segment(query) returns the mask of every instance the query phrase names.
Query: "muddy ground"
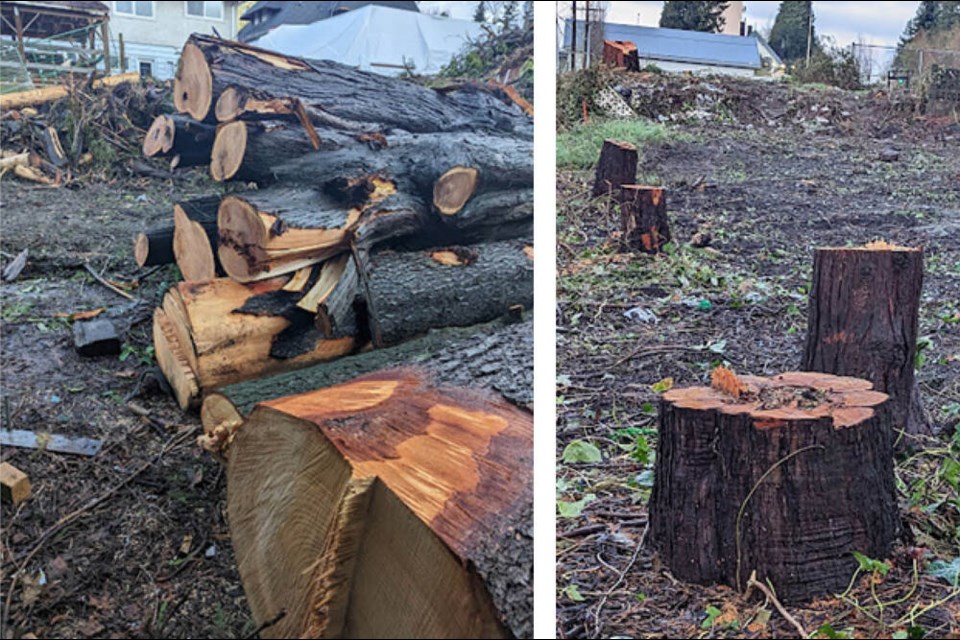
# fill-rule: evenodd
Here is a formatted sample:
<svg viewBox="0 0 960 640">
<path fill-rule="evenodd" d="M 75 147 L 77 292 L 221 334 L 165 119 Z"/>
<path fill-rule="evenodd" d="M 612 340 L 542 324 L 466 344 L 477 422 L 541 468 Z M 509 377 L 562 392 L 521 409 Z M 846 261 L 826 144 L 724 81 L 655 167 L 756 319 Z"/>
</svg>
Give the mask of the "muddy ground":
<svg viewBox="0 0 960 640">
<path fill-rule="evenodd" d="M 132 257 L 132 235 L 148 226 L 169 221 L 174 200 L 218 191 L 198 171 L 170 181 L 151 179 L 90 180 L 73 188 L 44 188 L 5 178 L 0 183 L 2 223 L 0 242 L 4 264 L 23 249 L 29 249 L 29 263 L 16 281 L 2 284 L 2 415 L 4 428 L 101 438 L 104 446 L 98 455 L 89 458 L 4 446 L 1 457 L 29 474 L 34 495 L 18 507 L 2 505 L 2 592 L 3 638 L 16 638 L 30 632 L 40 637 L 244 637 L 254 631 L 236 569 L 225 521 L 225 478 L 220 465 L 197 449 L 198 417 L 180 412 L 153 379 L 151 312 L 178 274 L 169 266 L 148 273 L 138 271 Z M 124 343 L 122 355 L 84 359 L 75 352 L 68 314 L 99 309 L 118 324 Z M 138 283 L 128 300 L 96 282 L 84 269 L 85 264 L 119 284 Z M 128 398 L 151 414 L 152 420 L 142 417 L 128 407 Z"/>
<path fill-rule="evenodd" d="M 827 637 L 889 637 L 960 636 L 960 591 L 934 572 L 960 555 L 960 502 L 957 473 L 960 468 L 960 196 L 960 128 L 950 119 L 924 119 L 892 109 L 889 97 L 743 83 L 654 79 L 655 87 L 633 86 L 633 108 L 665 127 L 655 144 L 641 141 L 641 175 L 666 185 L 675 241 L 671 254 L 659 257 L 618 253 L 618 222 L 602 203 L 588 201 L 592 172 L 561 168 L 558 179 L 558 534 L 558 635 L 564 637 L 797 637 L 799 632 L 763 598 L 746 599 L 726 588 L 689 585 L 676 581 L 644 542 L 656 436 L 658 383 L 670 377 L 677 386 L 706 383 L 713 365 L 724 363 L 743 373 L 767 375 L 798 367 L 806 328 L 806 303 L 814 248 L 881 240 L 925 247 L 926 267 L 920 323 L 923 349 L 918 375 L 923 401 L 940 435 L 913 444 L 924 452 L 897 460 L 899 499 L 908 533 L 889 562 L 887 576 L 874 575 L 875 600 L 868 579 L 858 580 L 850 592 L 789 610 L 807 633 Z M 881 161 L 883 150 L 897 151 L 897 160 Z M 710 241 L 698 249 L 688 244 L 696 236 Z M 587 444 L 603 454 L 598 462 Z M 588 130 L 574 129 L 573 141 Z"/>
</svg>

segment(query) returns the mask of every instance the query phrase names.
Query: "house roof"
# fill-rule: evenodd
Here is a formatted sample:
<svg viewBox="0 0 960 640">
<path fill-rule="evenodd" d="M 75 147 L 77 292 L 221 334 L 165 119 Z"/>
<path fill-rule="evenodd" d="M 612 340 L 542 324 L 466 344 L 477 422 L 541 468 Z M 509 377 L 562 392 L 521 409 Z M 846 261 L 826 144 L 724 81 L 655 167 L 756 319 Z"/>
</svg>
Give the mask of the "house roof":
<svg viewBox="0 0 960 640">
<path fill-rule="evenodd" d="M 258 24 L 249 23 L 242 28 L 238 34 L 238 40 L 248 42 L 260 37 L 277 26 L 295 24 L 309 24 L 332 17 L 345 10 L 353 10 L 368 5 L 377 5 L 410 11 L 420 12 L 416 1 L 383 1 L 379 2 L 345 1 L 264 1 L 258 2 L 242 15 L 242 20 L 251 20 L 254 15 L 264 11 L 268 12 L 263 21 Z"/>
<path fill-rule="evenodd" d="M 750 37 L 612 23 L 604 23 L 604 39 L 632 42 L 637 46 L 640 58 L 668 61 L 754 69 L 762 67 L 756 40 Z M 567 19 L 564 31 L 564 47 L 569 48 L 571 41 L 571 21 Z M 578 48 L 582 47 L 583 28 L 578 24 Z"/>
</svg>

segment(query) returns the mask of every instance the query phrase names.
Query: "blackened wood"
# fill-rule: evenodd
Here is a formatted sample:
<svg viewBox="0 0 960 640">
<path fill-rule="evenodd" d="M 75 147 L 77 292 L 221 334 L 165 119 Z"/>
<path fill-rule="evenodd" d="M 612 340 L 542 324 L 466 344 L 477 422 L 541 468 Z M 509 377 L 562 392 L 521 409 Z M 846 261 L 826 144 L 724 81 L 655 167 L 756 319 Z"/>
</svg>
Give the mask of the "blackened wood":
<svg viewBox="0 0 960 640">
<path fill-rule="evenodd" d="M 134 240 L 134 256 L 139 267 L 154 266 L 173 263 L 175 259 L 173 251 L 173 238 L 175 230 L 173 225 L 165 225 L 137 234 Z"/>
<path fill-rule="evenodd" d="M 90 357 L 119 354 L 121 349 L 120 338 L 113 323 L 105 319 L 96 319 L 88 321 L 79 321 L 74 323 L 73 330 L 75 347 L 80 355 Z"/>
<path fill-rule="evenodd" d="M 931 426 L 923 410 L 915 377 L 919 307 L 923 277 L 923 250 L 886 246 L 879 248 L 820 248 L 815 253 L 812 285 L 809 300 L 807 339 L 801 369 L 869 379 L 876 389 L 890 395 L 893 429 L 912 435 L 931 434 Z"/>
<path fill-rule="evenodd" d="M 434 328 L 477 324 L 502 316 L 514 305 L 522 305 L 528 309 L 532 307 L 533 293 L 533 262 L 524 249 L 531 244 L 515 240 L 446 249 L 463 255 L 463 259 L 456 265 L 445 264 L 436 251 L 399 252 L 385 251 L 370 255 L 365 292 L 371 337 L 376 345 L 394 344 Z"/>
<path fill-rule="evenodd" d="M 158 115 L 144 138 L 143 152 L 146 157 L 170 157 L 179 156 L 177 167 L 186 167 L 209 164 L 216 131 L 215 126 L 198 122 L 182 114 Z"/>
<path fill-rule="evenodd" d="M 596 170 L 592 191 L 593 197 L 615 194 L 622 185 L 635 183 L 638 161 L 638 155 L 636 147 L 628 143 L 609 139 L 604 141 Z"/>
<path fill-rule="evenodd" d="M 743 590 L 753 570 L 761 582 L 770 581 L 782 602 L 797 603 L 842 592 L 858 566 L 853 551 L 878 559 L 888 558 L 900 530 L 894 483 L 892 441 L 887 406 L 872 406 L 856 424 L 836 426 L 833 417 L 787 418 L 795 409 L 785 411 L 779 419 L 763 418 L 764 411 L 736 410 L 714 403 L 688 403 L 671 396 L 672 390 L 661 400 L 655 480 L 649 508 L 651 541 L 673 576 L 681 580 L 704 584 L 723 583 Z"/>
<path fill-rule="evenodd" d="M 655 254 L 660 252 L 664 246 L 672 240 L 666 209 L 666 196 L 664 188 L 635 185 L 622 185 L 618 192 L 620 207 L 622 247 L 626 250 Z"/>
</svg>

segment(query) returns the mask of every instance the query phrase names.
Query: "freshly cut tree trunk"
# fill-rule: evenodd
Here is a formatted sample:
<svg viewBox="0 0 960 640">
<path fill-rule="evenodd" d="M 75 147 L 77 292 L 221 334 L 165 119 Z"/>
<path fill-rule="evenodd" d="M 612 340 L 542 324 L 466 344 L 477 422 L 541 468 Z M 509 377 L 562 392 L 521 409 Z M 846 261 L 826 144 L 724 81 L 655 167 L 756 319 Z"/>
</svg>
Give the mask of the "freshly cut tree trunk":
<svg viewBox="0 0 960 640">
<path fill-rule="evenodd" d="M 860 377 L 871 381 L 877 389 L 889 394 L 893 429 L 910 435 L 931 434 L 931 426 L 922 407 L 914 370 L 917 347 L 919 307 L 923 276 L 923 249 L 899 247 L 878 241 L 861 247 L 817 249 L 814 261 L 813 282 L 810 295 L 807 339 L 801 368 L 805 370 Z"/>
<path fill-rule="evenodd" d="M 211 279 L 222 273 L 215 255 L 218 235 L 217 220 L 220 198 L 215 196 L 180 202 L 174 205 L 174 219 L 173 252 L 180 271 L 185 281 L 199 281 Z"/>
<path fill-rule="evenodd" d="M 384 251 L 370 256 L 363 278 L 371 336 L 375 346 L 394 344 L 434 328 L 472 325 L 492 320 L 507 313 L 515 304 L 530 310 L 533 299 L 533 261 L 529 250 L 533 245 L 519 239 L 468 246 L 460 246 L 413 252 Z"/>
<path fill-rule="evenodd" d="M 394 128 L 416 133 L 447 131 L 496 131 L 519 132 L 532 140 L 531 119 L 513 105 L 507 105 L 486 92 L 471 89 L 444 94 L 409 82 L 357 70 L 334 62 L 296 58 L 244 44 L 193 33 L 184 47 L 174 82 L 174 102 L 178 111 L 190 114 L 195 120 L 216 120 L 214 105 L 227 89 L 240 90 L 216 109 L 224 120 L 240 118 L 245 112 L 262 110 L 261 106 L 250 105 L 251 98 L 262 103 L 270 99 L 296 98 L 307 109 L 315 123 L 347 130 L 352 129 Z"/>
<path fill-rule="evenodd" d="M 316 339 L 308 350 L 296 357 L 284 359 L 272 357 L 271 350 L 276 337 L 291 325 L 283 314 L 285 309 L 279 306 L 273 314 L 263 307 L 259 313 L 238 313 L 251 298 L 282 289 L 288 278 L 276 278 L 249 285 L 239 284 L 225 277 L 201 282 L 182 282 L 167 292 L 160 312 L 165 319 L 167 331 L 153 334 L 158 361 L 181 406 L 186 409 L 197 401 L 200 392 L 286 369 L 292 369 L 345 355 L 354 350 L 355 340 L 351 337 L 332 340 Z M 195 387 L 181 381 L 195 379 Z"/>
<path fill-rule="evenodd" d="M 659 253 L 665 245 L 671 241 L 671 234 L 666 209 L 666 199 L 664 187 L 632 185 L 622 185 L 619 191 L 622 243 L 625 249 L 653 254 Z"/>
<path fill-rule="evenodd" d="M 289 161 L 299 156 L 317 152 L 317 148 L 304 128 L 295 122 L 269 120 L 253 122 L 234 121 L 218 127 L 211 153 L 210 164 L 211 178 L 220 182 L 234 179 L 266 185 L 276 181 L 272 177 L 272 167 Z M 315 185 L 324 180 L 325 176 L 301 175 L 298 182 Z"/>
<path fill-rule="evenodd" d="M 245 192 L 225 197 L 221 202 L 218 215 L 219 237 L 218 255 L 224 269 L 230 277 L 240 282 L 248 282 L 298 270 L 348 250 L 352 238 L 350 231 L 360 218 L 361 208 L 342 205 L 326 194 L 314 189 L 278 186 L 268 189 Z M 385 197 L 393 186 L 382 182 L 379 191 L 369 195 L 373 199 Z"/>
<path fill-rule="evenodd" d="M 215 126 L 198 122 L 182 115 L 175 115 L 160 115 L 155 118 L 143 141 L 143 154 L 147 157 L 180 156 L 176 166 L 185 167 L 209 164 L 216 132 Z"/>
<path fill-rule="evenodd" d="M 173 251 L 173 242 L 174 230 L 172 226 L 166 225 L 143 232 L 137 234 L 134 239 L 134 258 L 139 267 L 154 266 L 173 263 L 175 259 Z"/>
<path fill-rule="evenodd" d="M 655 481 L 650 504 L 650 538 L 675 577 L 700 584 L 723 583 L 743 590 L 753 570 L 761 582 L 770 581 L 781 601 L 795 603 L 844 591 L 857 566 L 853 551 L 875 558 L 887 558 L 900 527 L 895 494 L 892 441 L 886 394 L 871 390 L 870 381 L 810 372 L 791 372 L 769 378 L 741 377 L 719 367 L 714 373 L 712 386 L 670 390 L 662 397 Z"/>
<path fill-rule="evenodd" d="M 610 139 L 606 139 L 603 144 L 600 157 L 597 166 L 591 195 L 595 198 L 606 195 L 616 195 L 622 185 L 635 183 L 638 161 L 638 153 L 636 147 L 628 143 Z"/>
<path fill-rule="evenodd" d="M 269 621 L 283 609 L 287 614 L 264 632 L 264 637 L 458 637 L 475 638 L 532 637 L 532 416 L 488 392 L 440 387 L 415 368 L 379 371 L 336 386 L 261 403 L 237 430 L 229 450 L 227 510 L 240 573 L 256 622 Z"/>
<path fill-rule="evenodd" d="M 499 392 L 512 403 L 533 410 L 533 320 L 528 316 L 526 320 L 515 323 L 499 320 L 480 325 L 439 329 L 391 347 L 366 351 L 305 368 L 225 386 L 208 395 L 204 402 L 204 411 L 211 411 L 210 415 L 204 414 L 204 430 L 207 436 L 218 442 L 217 448 L 221 447 L 229 433 L 214 433 L 222 424 L 217 415 L 249 414 L 257 403 L 284 396 L 304 393 L 348 381 L 352 378 L 386 368 L 411 365 L 426 371 L 446 384 L 484 388 Z"/>
</svg>

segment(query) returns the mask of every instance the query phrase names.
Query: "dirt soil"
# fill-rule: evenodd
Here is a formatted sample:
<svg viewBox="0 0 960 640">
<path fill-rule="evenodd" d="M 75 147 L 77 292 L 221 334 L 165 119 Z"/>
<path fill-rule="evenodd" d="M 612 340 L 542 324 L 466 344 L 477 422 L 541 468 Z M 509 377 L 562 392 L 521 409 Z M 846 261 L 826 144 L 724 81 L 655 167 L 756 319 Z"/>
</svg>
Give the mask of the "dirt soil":
<svg viewBox="0 0 960 640">
<path fill-rule="evenodd" d="M 30 258 L 19 279 L 2 285 L 2 427 L 103 439 L 103 449 L 92 458 L 4 446 L 1 457 L 30 475 L 33 496 L 17 507 L 2 505 L 2 638 L 15 638 L 31 632 L 38 637 L 244 637 L 253 631 L 224 519 L 225 477 L 222 466 L 197 448 L 198 416 L 182 413 L 155 381 L 150 317 L 164 290 L 178 278 L 175 267 L 138 271 L 131 254 L 134 233 L 170 220 L 174 200 L 217 192 L 218 188 L 195 172 L 174 180 L 130 179 L 66 188 L 37 187 L 5 177 L 0 184 L 3 265 L 26 247 Z M 74 348 L 70 319 L 60 315 L 99 309 L 117 324 L 124 344 L 121 356 L 79 357 Z M 131 286 L 131 301 L 97 283 L 84 269 L 85 263 L 110 280 Z M 127 398 L 153 418 L 144 418 L 129 407 Z"/>
<path fill-rule="evenodd" d="M 742 374 L 769 375 L 798 367 L 806 328 L 807 297 L 814 247 L 859 244 L 878 239 L 926 249 L 920 325 L 921 351 L 918 374 L 922 397 L 939 435 L 912 443 L 921 453 L 897 458 L 899 499 L 907 533 L 891 558 L 867 565 L 847 593 L 788 610 L 807 633 L 827 637 L 925 637 L 960 637 L 960 590 L 938 574 L 960 555 L 960 157 L 960 127 L 949 120 L 916 118 L 889 96 L 791 88 L 750 81 L 654 79 L 628 86 L 633 108 L 669 128 L 668 142 L 641 146 L 640 173 L 666 184 L 675 244 L 661 257 L 618 252 L 618 222 L 603 202 L 588 200 L 592 172 L 560 170 L 558 178 L 558 573 L 558 637 L 798 637 L 799 631 L 759 594 L 746 598 L 728 588 L 691 585 L 676 581 L 644 542 L 656 439 L 658 393 L 669 387 L 708 384 L 711 367 L 723 363 Z"/>
</svg>

